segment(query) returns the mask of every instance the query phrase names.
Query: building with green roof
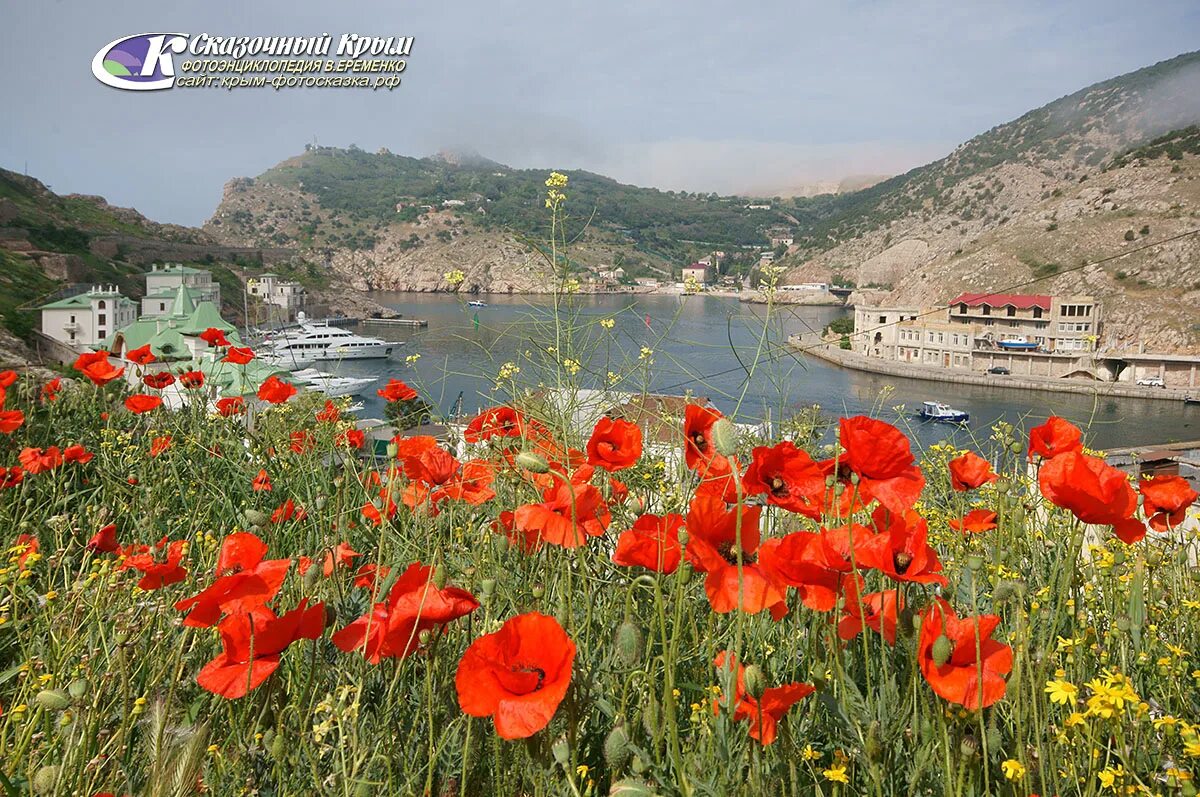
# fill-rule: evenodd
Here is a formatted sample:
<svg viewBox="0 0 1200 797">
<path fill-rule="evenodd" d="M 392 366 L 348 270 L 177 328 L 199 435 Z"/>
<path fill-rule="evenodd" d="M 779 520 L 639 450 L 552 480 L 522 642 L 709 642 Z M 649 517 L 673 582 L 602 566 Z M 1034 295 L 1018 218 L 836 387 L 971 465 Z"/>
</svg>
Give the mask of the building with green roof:
<svg viewBox="0 0 1200 797">
<path fill-rule="evenodd" d="M 114 331 L 134 322 L 138 314 L 138 304 L 122 295 L 114 285 L 94 286 L 86 292 L 60 298 L 40 306 L 41 318 L 41 330 L 44 335 L 78 352 L 89 350 L 97 346 Z"/>
<path fill-rule="evenodd" d="M 162 304 L 162 300 L 150 298 L 172 293 L 180 287 L 186 287 L 193 291 L 198 301 L 209 301 L 219 308 L 221 304 L 220 284 L 214 281 L 211 272 L 177 263 L 170 263 L 162 265 L 153 265 L 151 271 L 144 274 L 146 282 L 146 297 L 142 302 L 142 315 L 151 314 L 155 308 Z"/>
<path fill-rule="evenodd" d="M 236 328 L 223 319 L 215 306 L 210 301 L 198 300 L 194 290 L 180 284 L 176 289 L 168 312 L 162 315 L 144 316 L 117 331 L 100 344 L 117 355 L 148 345 L 157 359 L 161 361 L 191 360 L 209 349 L 209 345 L 198 337 L 209 328 L 215 328 L 225 332 L 227 339 L 236 345 L 242 344 Z"/>
</svg>

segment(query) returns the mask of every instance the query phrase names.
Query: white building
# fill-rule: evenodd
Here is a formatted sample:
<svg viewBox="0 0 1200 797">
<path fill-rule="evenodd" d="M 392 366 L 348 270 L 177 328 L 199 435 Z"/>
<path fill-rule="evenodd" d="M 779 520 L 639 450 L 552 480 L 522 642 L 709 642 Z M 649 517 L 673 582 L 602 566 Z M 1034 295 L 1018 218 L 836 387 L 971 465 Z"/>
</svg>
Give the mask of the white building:
<svg viewBox="0 0 1200 797">
<path fill-rule="evenodd" d="M 210 301 L 217 307 L 221 307 L 221 297 L 220 284 L 213 281 L 211 272 L 174 263 L 170 264 L 152 266 L 152 270 L 144 275 L 146 279 L 146 294 L 142 301 L 142 314 L 147 315 L 161 315 L 168 311 L 178 288 L 182 286 L 188 288 L 198 301 Z"/>
<path fill-rule="evenodd" d="M 780 291 L 793 292 L 828 292 L 829 288 L 829 283 L 802 283 L 798 284 L 791 284 L 778 286 Z"/>
<path fill-rule="evenodd" d="M 306 295 L 304 287 L 298 282 L 283 279 L 276 274 L 268 272 L 256 278 L 252 278 L 247 281 L 247 290 L 250 296 L 255 297 L 267 304 L 271 304 L 284 309 L 290 317 L 296 312 L 303 309 L 306 303 Z"/>
<path fill-rule="evenodd" d="M 694 263 L 682 269 L 682 279 L 685 284 L 692 281 L 700 285 L 705 285 L 708 281 L 708 274 L 709 270 L 708 266 L 698 263 Z"/>
<path fill-rule="evenodd" d="M 120 294 L 115 285 L 95 286 L 86 292 L 54 301 L 41 306 L 41 329 L 44 334 L 81 352 L 97 345 L 111 333 L 135 321 L 138 315 L 137 303 Z"/>
<path fill-rule="evenodd" d="M 922 315 L 922 307 L 869 307 L 861 306 L 855 308 L 853 351 L 863 355 L 891 360 L 897 359 L 897 348 L 899 341 L 899 326 L 901 321 L 914 321 Z"/>
</svg>

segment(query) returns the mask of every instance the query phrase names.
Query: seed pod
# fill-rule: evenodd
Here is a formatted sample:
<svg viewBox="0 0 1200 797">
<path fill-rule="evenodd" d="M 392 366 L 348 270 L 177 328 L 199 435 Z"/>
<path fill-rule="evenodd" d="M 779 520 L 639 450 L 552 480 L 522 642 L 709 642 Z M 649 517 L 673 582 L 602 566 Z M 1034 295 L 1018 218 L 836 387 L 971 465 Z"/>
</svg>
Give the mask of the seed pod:
<svg viewBox="0 0 1200 797">
<path fill-rule="evenodd" d="M 485 598 L 490 598 L 494 595 L 497 583 L 494 578 L 483 578 L 480 584 L 481 590 L 481 595 Z"/>
<path fill-rule="evenodd" d="M 243 512 L 243 516 L 247 524 L 251 526 L 266 526 L 270 521 L 270 516 L 265 513 L 255 509 L 248 509 Z"/>
<path fill-rule="evenodd" d="M 60 711 L 69 707 L 71 702 L 68 694 L 61 690 L 54 689 L 52 690 L 42 690 L 34 697 L 34 703 L 40 707 L 50 711 Z"/>
<path fill-rule="evenodd" d="M 287 758 L 288 746 L 287 740 L 283 734 L 277 734 L 272 741 L 270 747 L 272 756 L 277 760 L 282 762 Z"/>
<path fill-rule="evenodd" d="M 322 575 L 322 568 L 315 563 L 310 565 L 308 570 L 303 575 L 303 582 L 306 592 L 312 589 Z"/>
<path fill-rule="evenodd" d="M 493 548 L 497 556 L 502 556 L 507 553 L 510 544 L 508 537 L 501 535 L 493 535 L 492 540 Z"/>
<path fill-rule="evenodd" d="M 42 766 L 36 773 L 32 781 L 33 791 L 37 794 L 53 794 L 56 788 L 59 775 L 59 766 Z"/>
<path fill-rule="evenodd" d="M 728 457 L 736 453 L 737 447 L 737 431 L 733 424 L 726 418 L 720 418 L 714 422 L 711 428 L 711 436 L 714 449 L 723 456 Z"/>
<path fill-rule="evenodd" d="M 534 584 L 531 590 L 532 597 L 540 600 L 545 594 L 545 587 L 541 582 Z"/>
<path fill-rule="evenodd" d="M 949 660 L 953 653 L 954 646 L 950 639 L 943 634 L 938 636 L 932 647 L 932 654 L 933 660 L 936 666 L 941 667 Z"/>
<path fill-rule="evenodd" d="M 686 545 L 689 539 L 689 535 L 686 529 L 682 528 L 678 532 L 678 543 L 682 546 Z"/>
<path fill-rule="evenodd" d="M 681 563 L 676 571 L 676 577 L 680 579 L 681 583 L 686 585 L 694 571 L 689 562 L 681 562 Z"/>
<path fill-rule="evenodd" d="M 631 763 L 631 768 L 634 773 L 640 775 L 648 771 L 648 765 L 639 755 L 635 754 L 632 758 Z"/>
<path fill-rule="evenodd" d="M 984 566 L 984 560 L 982 556 L 978 554 L 969 554 L 966 559 L 966 565 L 969 570 L 973 572 L 977 572 Z"/>
<path fill-rule="evenodd" d="M 613 772 L 620 772 L 628 762 L 631 752 L 630 741 L 623 722 L 619 719 L 605 739 L 603 753 L 606 763 Z"/>
<path fill-rule="evenodd" d="M 641 630 L 635 623 L 627 619 L 618 626 L 614 636 L 614 645 L 618 662 L 625 667 L 632 668 L 642 661 L 644 649 L 644 638 Z"/>
<path fill-rule="evenodd" d="M 521 468 L 537 474 L 543 474 L 549 472 L 549 463 L 544 457 L 536 453 L 529 451 L 522 451 L 517 455 L 515 460 L 517 465 Z"/>
<path fill-rule="evenodd" d="M 553 744 L 551 750 L 553 756 L 556 762 L 563 766 L 568 765 L 570 758 L 570 750 L 569 745 L 565 737 L 559 737 Z"/>
<path fill-rule="evenodd" d="M 320 495 L 315 499 L 314 506 L 317 511 L 324 510 L 327 505 L 328 500 L 325 495 Z"/>
<path fill-rule="evenodd" d="M 766 687 L 766 678 L 761 668 L 755 664 L 751 664 L 744 669 L 744 685 L 747 693 L 752 697 L 756 699 L 760 698 L 765 691 Z"/>
<path fill-rule="evenodd" d="M 963 756 L 969 758 L 974 756 L 978 751 L 979 743 L 976 737 L 972 734 L 968 733 L 962 738 L 960 745 L 960 751 Z"/>
<path fill-rule="evenodd" d="M 79 678 L 71 682 L 68 688 L 68 692 L 71 698 L 75 700 L 82 700 L 90 694 L 91 686 L 88 680 L 83 678 Z"/>
</svg>

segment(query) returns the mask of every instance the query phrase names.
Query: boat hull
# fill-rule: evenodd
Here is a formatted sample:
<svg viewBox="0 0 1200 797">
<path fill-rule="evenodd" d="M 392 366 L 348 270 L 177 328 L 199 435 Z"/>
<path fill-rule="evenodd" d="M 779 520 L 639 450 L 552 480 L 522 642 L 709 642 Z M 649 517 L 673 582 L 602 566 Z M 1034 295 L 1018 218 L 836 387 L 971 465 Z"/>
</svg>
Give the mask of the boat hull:
<svg viewBox="0 0 1200 797">
<path fill-rule="evenodd" d="M 384 345 L 344 347 L 335 345 L 314 355 L 315 361 L 334 361 L 355 360 L 386 359 L 390 357 L 395 348 L 393 344 Z"/>
</svg>

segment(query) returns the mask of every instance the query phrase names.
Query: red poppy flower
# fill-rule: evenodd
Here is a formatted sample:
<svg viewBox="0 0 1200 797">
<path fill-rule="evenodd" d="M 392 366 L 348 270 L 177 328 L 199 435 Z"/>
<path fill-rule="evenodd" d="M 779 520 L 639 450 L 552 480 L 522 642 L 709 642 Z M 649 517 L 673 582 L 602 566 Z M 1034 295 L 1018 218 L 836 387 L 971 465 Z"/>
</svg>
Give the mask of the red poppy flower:
<svg viewBox="0 0 1200 797">
<path fill-rule="evenodd" d="M 340 417 L 340 410 L 331 400 L 327 400 L 323 409 L 319 411 L 315 414 L 315 419 L 320 422 L 336 422 Z"/>
<path fill-rule="evenodd" d="M 124 368 L 115 368 L 109 361 L 109 351 L 99 351 L 82 354 L 74 362 L 74 368 L 82 373 L 98 386 L 102 386 L 120 377 L 124 372 Z"/>
<path fill-rule="evenodd" d="M 712 426 L 724 415 L 714 408 L 705 407 L 689 402 L 685 408 L 684 427 L 685 449 L 685 460 L 688 467 L 693 470 L 697 470 L 708 464 L 716 457 L 720 456 L 713 447 L 712 436 Z"/>
<path fill-rule="evenodd" d="M 524 435 L 541 431 L 540 425 L 528 419 L 516 409 L 509 407 L 497 407 L 484 410 L 470 421 L 464 431 L 464 440 L 469 443 L 476 443 L 496 437 L 520 437 Z"/>
<path fill-rule="evenodd" d="M 40 544 L 38 540 L 35 536 L 23 533 L 17 536 L 12 547 L 18 555 L 16 562 L 18 570 L 23 569 L 29 557 L 39 553 L 40 548 Z"/>
<path fill-rule="evenodd" d="M 1125 537 L 1144 537 L 1144 527 L 1132 517 L 1137 508 L 1137 496 L 1123 472 L 1108 465 L 1101 459 L 1084 455 L 1076 449 L 1054 456 L 1041 467 L 1038 476 L 1039 486 L 1043 496 L 1057 506 L 1068 510 L 1084 523 L 1113 526 L 1125 542 L 1136 542 Z M 1139 535 L 1136 527 L 1142 527 Z"/>
<path fill-rule="evenodd" d="M 281 381 L 276 375 L 271 375 L 261 384 L 257 392 L 258 398 L 271 404 L 281 404 L 286 402 L 298 392 L 292 384 Z"/>
<path fill-rule="evenodd" d="M 1045 423 L 1030 430 L 1030 437 L 1028 457 L 1032 459 L 1034 455 L 1040 455 L 1048 460 L 1064 453 L 1082 451 L 1081 432 L 1076 426 L 1056 416 L 1051 416 Z"/>
<path fill-rule="evenodd" d="M 128 350 L 124 358 L 137 365 L 142 366 L 148 365 L 156 360 L 155 356 L 152 352 L 149 343 L 135 349 Z"/>
<path fill-rule="evenodd" d="M 83 446 L 79 444 L 73 444 L 63 449 L 62 454 L 63 461 L 66 463 L 86 464 L 94 458 L 94 453 L 89 451 Z"/>
<path fill-rule="evenodd" d="M 874 512 L 873 519 L 879 533 L 866 540 L 856 551 L 858 566 L 878 570 L 893 581 L 948 586 L 948 580 L 941 573 L 942 567 L 936 551 L 927 542 L 928 529 L 927 522 L 917 513 L 911 510 L 902 514 L 894 514 L 881 507 Z"/>
<path fill-rule="evenodd" d="M 458 471 L 431 495 L 432 502 L 436 504 L 445 500 L 461 500 L 475 507 L 495 497 L 496 493 L 492 488 L 495 477 L 494 465 L 485 460 L 473 459 L 464 463 Z"/>
<path fill-rule="evenodd" d="M 86 546 L 88 550 L 97 553 L 115 553 L 119 547 L 116 534 L 117 528 L 115 524 L 107 524 L 96 532 L 90 539 Z"/>
<path fill-rule="evenodd" d="M 208 328 L 198 336 L 211 347 L 227 347 L 231 345 L 226 336 L 224 331 L 218 328 Z"/>
<path fill-rule="evenodd" d="M 641 458 L 643 447 L 643 433 L 638 425 L 624 419 L 604 417 L 597 422 L 587 445 L 588 463 L 612 472 L 633 466 Z"/>
<path fill-rule="evenodd" d="M 277 524 L 284 523 L 294 519 L 298 521 L 306 519 L 307 514 L 303 507 L 298 507 L 292 499 L 288 498 L 273 511 L 271 518 L 271 522 Z"/>
<path fill-rule="evenodd" d="M 418 396 L 417 391 L 402 381 L 397 379 L 391 378 L 385 386 L 386 387 L 377 390 L 377 395 L 383 398 L 390 403 L 395 402 L 412 400 Z"/>
<path fill-rule="evenodd" d="M 7 489 L 15 487 L 23 481 L 24 477 L 24 469 L 20 466 L 13 466 L 8 468 L 0 467 L 0 489 Z"/>
<path fill-rule="evenodd" d="M 332 575 L 336 567 L 348 567 L 352 565 L 354 559 L 362 556 L 346 542 L 340 542 L 330 550 L 326 550 L 324 554 L 323 574 L 327 577 Z M 312 560 L 302 556 L 299 570 L 302 575 L 312 566 Z"/>
<path fill-rule="evenodd" d="M 699 570 L 706 573 L 705 590 L 713 610 L 719 613 L 727 613 L 739 607 L 742 611 L 753 614 L 768 608 L 776 619 L 786 613 L 785 588 L 775 577 L 757 563 L 760 539 L 759 532 L 760 507 L 742 506 L 739 525 L 738 507 L 727 508 L 721 499 L 710 496 L 696 496 L 690 505 L 686 523 L 689 537 L 686 547 L 687 559 Z M 739 533 L 740 539 L 741 566 L 739 574 L 738 555 Z"/>
<path fill-rule="evenodd" d="M 291 432 L 289 436 L 290 443 L 289 447 L 293 453 L 301 455 L 310 452 L 314 449 L 316 443 L 316 439 L 312 432 L 305 430 Z"/>
<path fill-rule="evenodd" d="M 836 460 L 838 477 L 850 491 L 856 489 L 864 505 L 873 499 L 894 513 L 903 513 L 912 507 L 920 496 L 925 480 L 912 455 L 908 439 L 895 427 L 885 422 L 863 416 L 840 419 L 840 443 L 845 452 Z M 858 483 L 856 487 L 849 482 L 850 472 L 858 475 Z"/>
<path fill-rule="evenodd" d="M 981 508 L 970 511 L 960 519 L 952 519 L 947 522 L 951 529 L 966 533 L 983 533 L 997 528 L 997 513 Z"/>
<path fill-rule="evenodd" d="M 481 636 L 468 647 L 459 663 L 455 683 L 460 707 L 468 716 L 492 717 L 498 735 L 506 740 L 530 737 L 547 726 L 565 695 L 570 683 L 576 646 L 554 618 L 536 613 L 529 613 L 510 618 L 497 632 Z"/>
<path fill-rule="evenodd" d="M 379 506 L 374 503 L 368 503 L 363 506 L 361 510 L 362 515 L 369 520 L 376 526 L 382 525 L 385 518 L 390 519 L 394 517 L 398 507 L 392 498 L 386 492 L 377 499 Z"/>
<path fill-rule="evenodd" d="M 1150 527 L 1159 532 L 1165 532 L 1183 523 L 1186 518 L 1187 510 L 1200 496 L 1183 477 L 1161 474 L 1150 479 L 1141 481 L 1138 486 L 1138 491 L 1142 494 L 1144 510 L 1149 519 Z"/>
<path fill-rule="evenodd" d="M 61 390 L 62 385 L 61 378 L 56 377 L 43 385 L 40 392 L 42 400 L 48 402 L 52 402 L 56 400 L 58 394 Z"/>
<path fill-rule="evenodd" d="M 180 384 L 186 389 L 199 389 L 203 387 L 205 381 L 205 377 L 203 372 L 196 370 L 190 370 L 181 374 L 179 378 Z"/>
<path fill-rule="evenodd" d="M 989 462 L 973 452 L 968 451 L 964 454 L 949 461 L 948 465 L 953 489 L 957 491 L 965 491 L 978 488 L 984 484 L 997 481 L 999 476 L 993 472 Z"/>
<path fill-rule="evenodd" d="M 153 396 L 146 394 L 136 394 L 125 399 L 124 405 L 128 410 L 135 414 L 141 414 L 149 412 L 161 406 L 163 399 L 159 396 Z"/>
<path fill-rule="evenodd" d="M 149 454 L 152 458 L 156 458 L 171 448 L 173 444 L 173 438 L 169 435 L 152 438 Z"/>
<path fill-rule="evenodd" d="M 821 514 L 821 500 L 826 488 L 826 475 L 806 452 L 798 448 L 790 441 L 784 441 L 772 447 L 757 447 L 753 449 L 751 462 L 744 476 L 743 485 L 745 492 L 750 495 L 766 494 L 767 503 L 819 520 Z"/>
<path fill-rule="evenodd" d="M 138 552 L 128 555 L 118 566 L 117 570 L 136 569 L 144 575 L 137 585 L 144 590 L 155 590 L 183 580 L 187 574 L 187 570 L 180 565 L 183 555 L 185 542 L 181 540 L 169 542 L 165 538 L 154 546 L 153 552 L 147 546 L 137 546 Z M 166 558 L 160 561 L 156 557 L 156 553 L 161 552 L 166 547 Z"/>
<path fill-rule="evenodd" d="M 823 529 L 818 533 L 799 531 L 768 541 L 761 546 L 760 560 L 765 570 L 779 583 L 796 588 L 803 604 L 814 611 L 827 612 L 834 608 L 848 581 L 853 579 L 852 571 L 864 542 L 874 536 L 867 528 L 857 524 L 830 530 Z"/>
<path fill-rule="evenodd" d="M 24 424 L 25 416 L 21 410 L 4 410 L 0 412 L 0 433 L 9 434 L 13 433 Z"/>
<path fill-rule="evenodd" d="M 392 569 L 386 565 L 380 566 L 374 563 L 366 563 L 361 566 L 354 572 L 353 585 L 360 588 L 368 589 L 374 592 L 375 587 L 380 579 L 387 579 Z"/>
<path fill-rule="evenodd" d="M 231 346 L 223 359 L 224 362 L 228 362 L 235 365 L 246 365 L 254 359 L 255 353 L 248 347 L 241 347 Z"/>
<path fill-rule="evenodd" d="M 679 540 L 679 530 L 683 524 L 683 516 L 672 513 L 661 517 L 653 514 L 643 514 L 636 520 L 631 528 L 620 535 L 612 559 L 614 563 L 627 567 L 639 566 L 654 571 L 669 574 L 675 572 L 681 560 L 682 550 Z"/>
<path fill-rule="evenodd" d="M 599 490 L 590 484 L 570 485 L 560 481 L 543 491 L 543 503 L 520 506 L 514 514 L 516 528 L 527 534 L 539 534 L 545 542 L 570 548 L 582 545 L 589 536 L 602 536 L 610 521 L 611 516 Z"/>
<path fill-rule="evenodd" d="M 761 696 L 756 699 L 745 690 L 745 669 L 729 651 L 721 651 L 714 661 L 721 683 L 725 683 L 726 673 L 736 667 L 735 694 L 729 702 L 733 704 L 735 721 L 746 721 L 749 725 L 749 736 L 765 746 L 776 740 L 778 722 L 794 704 L 816 691 L 812 685 L 796 682 L 764 689 Z M 714 709 L 720 704 L 715 702 Z"/>
<path fill-rule="evenodd" d="M 418 648 L 421 631 L 439 628 L 474 611 L 480 604 L 468 591 L 452 586 L 437 588 L 433 582 L 433 568 L 417 562 L 410 565 L 391 587 L 385 600 L 375 603 L 368 612 L 334 634 L 331 641 L 340 649 L 347 652 L 358 651 L 374 665 L 384 658 L 406 658 Z"/>
<path fill-rule="evenodd" d="M 51 446 L 43 450 L 39 448 L 25 448 L 19 453 L 18 458 L 26 473 L 33 475 L 52 470 L 60 466 L 63 462 L 61 451 L 57 446 Z"/>
<path fill-rule="evenodd" d="M 922 673 L 934 692 L 949 702 L 973 709 L 991 706 L 1004 696 L 1006 689 L 1005 676 L 1012 670 L 1013 658 L 1011 647 L 990 638 L 1001 621 L 997 615 L 984 615 L 960 619 L 949 604 L 942 598 L 936 598 L 922 615 L 918 645 L 918 662 Z"/>
<path fill-rule="evenodd" d="M 197 678 L 198 684 L 208 691 L 229 699 L 238 699 L 263 683 L 279 666 L 281 653 L 296 640 L 320 638 L 325 626 L 325 607 L 322 602 L 309 606 L 306 598 L 296 608 L 279 618 L 268 608 L 260 608 L 249 614 L 244 613 L 232 615 L 222 620 L 218 627 L 223 647 L 223 651 L 202 668 Z"/>
<path fill-rule="evenodd" d="M 216 565 L 216 578 L 211 585 L 196 595 L 177 602 L 174 608 L 187 613 L 182 624 L 192 627 L 209 627 L 216 624 L 223 614 L 249 613 L 263 607 L 274 598 L 280 589 L 291 565 L 291 559 L 264 560 L 268 546 L 254 534 L 247 532 L 236 532 L 228 535 L 223 541 Z"/>
<path fill-rule="evenodd" d="M 252 490 L 256 492 L 265 491 L 271 491 L 273 487 L 269 474 L 263 469 L 261 469 L 252 481 Z"/>
<path fill-rule="evenodd" d="M 905 605 L 904 596 L 895 589 L 872 593 L 859 597 L 859 591 L 855 585 L 848 585 L 846 592 L 845 614 L 838 624 L 838 636 L 844 640 L 853 639 L 861 633 L 864 627 L 869 628 L 880 634 L 889 645 L 895 646 L 898 620 L 898 610 L 903 609 Z"/>
<path fill-rule="evenodd" d="M 220 398 L 216 403 L 216 407 L 219 414 L 224 417 L 229 417 L 244 413 L 246 409 L 245 400 L 239 396 Z"/>
<path fill-rule="evenodd" d="M 18 380 L 18 375 L 15 370 L 8 369 L 0 372 L 0 389 L 6 389 L 14 384 Z"/>
<path fill-rule="evenodd" d="M 365 445 L 366 441 L 365 432 L 360 429 L 348 429 L 338 433 L 334 439 L 334 446 L 358 449 L 362 449 Z"/>
<path fill-rule="evenodd" d="M 164 371 L 155 373 L 145 374 L 142 379 L 143 383 L 150 388 L 160 390 L 164 389 L 175 382 L 175 378 L 170 372 Z"/>
</svg>

